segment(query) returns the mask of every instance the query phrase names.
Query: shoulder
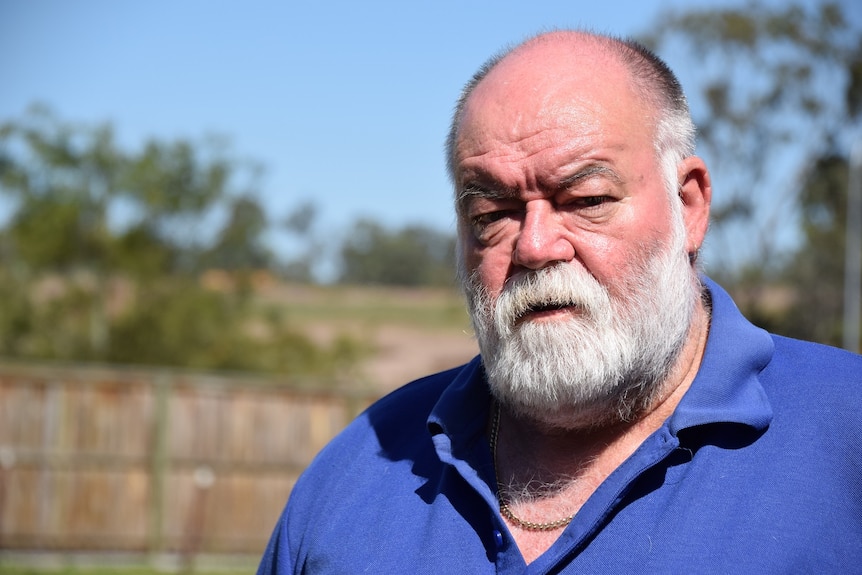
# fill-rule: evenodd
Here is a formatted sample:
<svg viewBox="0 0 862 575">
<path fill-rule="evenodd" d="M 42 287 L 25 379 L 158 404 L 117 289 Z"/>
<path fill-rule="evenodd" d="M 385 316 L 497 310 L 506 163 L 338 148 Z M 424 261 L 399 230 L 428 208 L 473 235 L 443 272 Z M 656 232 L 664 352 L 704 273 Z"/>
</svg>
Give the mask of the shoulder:
<svg viewBox="0 0 862 575">
<path fill-rule="evenodd" d="M 417 470 L 428 468 L 435 459 L 432 440 L 427 429 L 427 418 L 442 396 L 468 365 L 431 375 L 407 384 L 377 401 L 354 420 L 320 452 L 296 482 L 265 554 L 259 573 L 290 573 L 305 568 L 307 561 L 344 555 L 345 549 L 360 545 L 350 537 L 380 522 L 381 515 L 409 515 L 417 511 L 406 507 L 414 499 L 402 496 L 419 488 L 424 480 Z M 311 566 L 309 570 L 320 572 L 325 571 Z"/>
<path fill-rule="evenodd" d="M 708 291 L 713 312 L 704 367 L 717 377 L 755 375 L 762 384 L 771 398 L 804 394 L 811 402 L 813 395 L 851 394 L 858 398 L 862 392 L 862 356 L 840 349 L 812 342 L 799 340 L 769 333 L 755 326 L 743 317 L 727 292 L 704 276 L 703 281 Z"/>
<path fill-rule="evenodd" d="M 771 335 L 774 345 L 773 357 L 764 370 L 762 375 L 772 379 L 780 379 L 786 383 L 804 387 L 814 385 L 828 388 L 843 389 L 849 392 L 862 393 L 862 356 L 840 349 L 816 343 L 794 339 L 776 335 Z"/>
<path fill-rule="evenodd" d="M 468 364 L 430 375 L 413 381 L 391 392 L 374 403 L 350 424 L 333 442 L 336 446 L 340 441 L 352 444 L 366 436 L 369 431 L 373 431 L 375 447 L 379 447 L 379 442 L 386 442 L 395 438 L 409 439 L 415 434 L 426 435 L 428 417 L 444 393 L 458 376 L 468 368 Z"/>
<path fill-rule="evenodd" d="M 463 365 L 448 370 L 426 376 L 411 382 L 391 392 L 370 406 L 363 415 L 377 419 L 396 420 L 407 418 L 411 419 L 422 415 L 426 418 L 443 393 L 449 386 L 467 366 Z"/>
<path fill-rule="evenodd" d="M 429 456 L 433 446 L 426 426 L 429 415 L 445 391 L 468 366 L 461 366 L 416 380 L 390 393 L 374 403 L 356 418 L 323 449 L 305 471 L 295 487 L 291 501 L 299 501 L 298 493 L 315 492 L 321 490 L 338 491 L 340 481 L 348 481 L 352 490 L 366 478 L 375 482 L 381 466 L 390 464 L 394 461 L 414 460 Z"/>
<path fill-rule="evenodd" d="M 855 441 L 862 441 L 862 421 L 858 416 L 858 410 L 862 402 L 862 356 L 829 346 L 773 335 L 774 352 L 771 360 L 759 375 L 759 379 L 772 405 L 777 420 L 797 428 L 812 426 L 822 430 L 830 429 L 829 437 L 836 441 L 846 433 Z"/>
</svg>

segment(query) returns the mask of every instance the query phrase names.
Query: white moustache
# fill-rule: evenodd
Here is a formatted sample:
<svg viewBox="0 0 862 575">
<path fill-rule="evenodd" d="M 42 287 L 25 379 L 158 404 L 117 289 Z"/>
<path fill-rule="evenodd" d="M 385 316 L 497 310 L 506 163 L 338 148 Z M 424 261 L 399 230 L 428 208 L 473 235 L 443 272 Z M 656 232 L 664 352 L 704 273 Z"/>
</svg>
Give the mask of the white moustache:
<svg viewBox="0 0 862 575">
<path fill-rule="evenodd" d="M 530 272 L 511 278 L 504 287 L 494 306 L 494 319 L 497 329 L 501 335 L 506 336 L 510 334 L 520 320 L 530 312 L 571 307 L 577 307 L 588 320 L 604 315 L 600 312 L 610 310 L 611 299 L 606 289 L 592 276 L 576 264 L 561 263 L 554 266 Z"/>
</svg>

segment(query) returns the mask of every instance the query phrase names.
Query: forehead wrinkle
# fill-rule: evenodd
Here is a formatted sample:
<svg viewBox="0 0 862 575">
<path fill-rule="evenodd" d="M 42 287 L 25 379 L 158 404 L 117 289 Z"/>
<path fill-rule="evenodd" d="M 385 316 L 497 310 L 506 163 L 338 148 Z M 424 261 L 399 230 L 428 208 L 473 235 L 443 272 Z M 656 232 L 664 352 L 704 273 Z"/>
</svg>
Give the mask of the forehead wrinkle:
<svg viewBox="0 0 862 575">
<path fill-rule="evenodd" d="M 502 142 L 495 140 L 484 143 L 485 150 L 474 154 L 463 156 L 459 162 L 462 181 L 473 178 L 492 180 L 495 184 L 513 188 L 533 188 L 541 184 L 546 184 L 545 180 L 553 180 L 560 171 L 564 171 L 567 166 L 582 159 L 588 160 L 589 152 L 580 141 L 585 135 L 555 137 L 551 132 L 564 131 L 560 128 L 543 129 L 535 134 L 528 135 L 515 142 Z M 528 142 L 542 138 L 536 145 Z"/>
<path fill-rule="evenodd" d="M 518 126 L 506 122 L 503 118 L 494 117 L 477 119 L 465 124 L 462 133 L 462 137 L 465 147 L 488 148 L 485 152 L 473 155 L 478 156 L 486 155 L 497 149 L 509 149 L 520 157 L 527 158 L 550 148 L 558 148 L 558 142 L 570 139 L 577 132 L 575 139 L 581 139 L 600 130 L 581 121 L 576 132 L 568 116 L 561 114 L 552 117 L 550 122 L 535 125 L 538 116 L 531 118 L 535 124 Z M 467 133 L 471 137 L 463 137 Z"/>
</svg>

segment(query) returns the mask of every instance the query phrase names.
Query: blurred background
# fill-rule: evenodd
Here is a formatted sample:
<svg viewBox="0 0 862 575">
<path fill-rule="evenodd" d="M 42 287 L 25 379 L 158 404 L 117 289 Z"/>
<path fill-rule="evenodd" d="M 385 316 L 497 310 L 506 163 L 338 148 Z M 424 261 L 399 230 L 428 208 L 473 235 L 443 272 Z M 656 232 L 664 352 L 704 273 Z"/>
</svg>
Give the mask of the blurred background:
<svg viewBox="0 0 862 575">
<path fill-rule="evenodd" d="M 324 443 L 372 400 L 413 378 L 461 363 L 477 352 L 453 278 L 454 222 L 442 150 L 451 110 L 462 86 L 489 55 L 538 31 L 577 26 L 642 40 L 670 64 L 685 86 L 699 131 L 699 153 L 711 168 L 714 191 L 713 224 L 702 255 L 707 272 L 731 291 L 751 321 L 772 331 L 858 350 L 860 223 L 858 166 L 862 161 L 862 4 L 853 0 L 663 1 L 610 0 L 602 3 L 538 1 L 286 2 L 50 0 L 0 2 L 0 573 L 63 571 L 252 571 L 297 475 Z"/>
</svg>

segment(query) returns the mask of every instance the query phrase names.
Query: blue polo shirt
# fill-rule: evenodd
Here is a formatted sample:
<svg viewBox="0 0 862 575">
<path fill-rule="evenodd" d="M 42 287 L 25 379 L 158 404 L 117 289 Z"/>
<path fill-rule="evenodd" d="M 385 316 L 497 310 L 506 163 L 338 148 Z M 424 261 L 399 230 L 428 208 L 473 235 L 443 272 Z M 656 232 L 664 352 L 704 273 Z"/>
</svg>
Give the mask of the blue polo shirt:
<svg viewBox="0 0 862 575">
<path fill-rule="evenodd" d="M 485 432 L 490 400 L 479 357 L 463 367 L 421 379 L 393 392 L 368 409 L 320 453 L 297 483 L 260 564 L 259 574 L 399 573 L 409 574 L 680 573 L 862 573 L 862 357 L 836 349 L 771 335 L 745 321 L 723 289 L 705 279 L 712 301 L 712 319 L 705 355 L 697 377 L 671 417 L 599 486 L 548 552 L 527 566 L 498 511 L 493 464 Z"/>
</svg>

